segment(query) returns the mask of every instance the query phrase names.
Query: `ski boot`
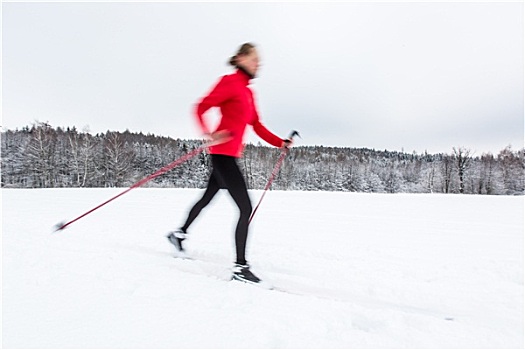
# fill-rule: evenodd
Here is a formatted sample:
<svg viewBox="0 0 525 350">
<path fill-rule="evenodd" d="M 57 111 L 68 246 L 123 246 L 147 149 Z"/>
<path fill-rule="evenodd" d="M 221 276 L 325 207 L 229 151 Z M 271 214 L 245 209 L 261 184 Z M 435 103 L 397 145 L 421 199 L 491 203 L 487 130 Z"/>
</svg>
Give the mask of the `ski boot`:
<svg viewBox="0 0 525 350">
<path fill-rule="evenodd" d="M 260 284 L 262 281 L 250 271 L 250 266 L 247 264 L 244 265 L 240 264 L 235 264 L 233 270 L 232 280 L 242 281 L 243 282 L 253 284 Z"/>
<path fill-rule="evenodd" d="M 168 239 L 171 244 L 175 247 L 176 251 L 176 257 L 182 258 L 186 258 L 187 256 L 186 252 L 184 249 L 182 242 L 186 239 L 187 233 L 182 230 L 183 229 L 178 229 L 178 230 L 170 232 L 167 236 Z"/>
</svg>

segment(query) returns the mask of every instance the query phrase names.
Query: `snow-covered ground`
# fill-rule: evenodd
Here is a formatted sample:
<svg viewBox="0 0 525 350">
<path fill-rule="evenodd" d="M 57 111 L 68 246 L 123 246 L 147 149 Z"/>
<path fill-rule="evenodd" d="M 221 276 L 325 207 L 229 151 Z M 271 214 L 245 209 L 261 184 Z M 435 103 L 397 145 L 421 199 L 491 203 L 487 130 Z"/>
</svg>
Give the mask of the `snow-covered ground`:
<svg viewBox="0 0 525 350">
<path fill-rule="evenodd" d="M 227 193 L 220 193 L 193 225 L 187 247 L 194 260 L 174 259 L 165 234 L 180 225 L 188 210 L 202 192 L 198 190 L 164 189 L 136 189 L 78 221 L 62 232 L 52 233 L 53 224 L 72 219 L 116 194 L 123 189 L 48 189 L 44 190 L 2 190 L 3 311 L 2 344 L 4 348 L 522 348 L 524 344 L 523 272 L 524 260 L 524 197 L 440 195 L 401 195 L 307 192 L 268 192 L 252 224 L 247 257 L 254 271 L 270 283 L 289 292 L 271 291 L 228 280 L 234 256 L 233 230 L 236 220 L 236 208 Z M 254 191 L 250 193 L 255 204 L 262 192 Z"/>
</svg>

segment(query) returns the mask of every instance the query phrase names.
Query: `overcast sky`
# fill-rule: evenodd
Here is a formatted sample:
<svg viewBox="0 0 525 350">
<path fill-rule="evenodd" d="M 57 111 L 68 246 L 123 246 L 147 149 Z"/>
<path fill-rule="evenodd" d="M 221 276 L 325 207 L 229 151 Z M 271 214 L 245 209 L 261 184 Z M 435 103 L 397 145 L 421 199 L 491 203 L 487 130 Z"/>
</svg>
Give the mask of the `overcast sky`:
<svg viewBox="0 0 525 350">
<path fill-rule="evenodd" d="M 226 62 L 243 42 L 251 41 L 258 46 L 262 64 L 259 76 L 252 83 L 263 124 L 283 138 L 292 129 L 298 129 L 303 137 L 299 144 L 374 148 L 411 152 L 452 152 L 452 147 L 465 146 L 480 155 L 489 151 L 496 153 L 510 143 L 515 150 L 524 146 L 524 2 L 496 3 L 414 2 L 328 3 L 100 3 L 10 3 L 2 2 L 3 37 L 2 50 L 2 127 L 12 129 L 29 125 L 36 120 L 47 121 L 53 126 L 75 126 L 81 130 L 87 125 L 92 133 L 114 130 L 150 133 L 178 138 L 196 138 L 200 136 L 192 112 L 195 102 L 215 84 L 219 77 L 232 71 Z M 248 141 L 257 141 L 250 128 Z M 208 119 L 214 120 L 217 115 L 211 112 Z"/>
</svg>

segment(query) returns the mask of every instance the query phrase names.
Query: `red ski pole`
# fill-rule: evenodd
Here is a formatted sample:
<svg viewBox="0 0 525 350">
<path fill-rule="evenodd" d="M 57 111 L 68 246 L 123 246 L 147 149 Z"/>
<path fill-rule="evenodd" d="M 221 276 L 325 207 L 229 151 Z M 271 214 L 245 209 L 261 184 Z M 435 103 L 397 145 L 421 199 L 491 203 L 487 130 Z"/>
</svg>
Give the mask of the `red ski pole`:
<svg viewBox="0 0 525 350">
<path fill-rule="evenodd" d="M 281 152 L 281 154 L 278 160 L 266 185 L 259 201 L 252 213 L 249 220 L 249 224 L 252 220 L 262 201 L 267 191 L 270 187 L 273 182 L 275 177 L 278 173 L 279 170 L 285 158 L 288 153 L 289 149 L 288 147 L 284 147 Z M 293 139 L 294 136 L 300 136 L 298 132 L 294 130 L 294 131 L 291 132 L 289 139 Z"/>
<path fill-rule="evenodd" d="M 213 141 L 206 143 L 202 145 L 190 152 L 189 152 L 178 159 L 160 169 L 154 173 L 143 179 L 134 184 L 126 190 L 111 198 L 97 206 L 74 219 L 66 223 L 60 223 L 55 226 L 55 232 L 65 229 L 66 227 L 91 213 L 112 201 L 125 194 L 133 189 L 141 186 L 155 178 L 169 171 L 177 166 L 194 157 L 209 147 L 215 145 L 228 141 L 228 139 L 224 139 L 219 141 Z"/>
</svg>

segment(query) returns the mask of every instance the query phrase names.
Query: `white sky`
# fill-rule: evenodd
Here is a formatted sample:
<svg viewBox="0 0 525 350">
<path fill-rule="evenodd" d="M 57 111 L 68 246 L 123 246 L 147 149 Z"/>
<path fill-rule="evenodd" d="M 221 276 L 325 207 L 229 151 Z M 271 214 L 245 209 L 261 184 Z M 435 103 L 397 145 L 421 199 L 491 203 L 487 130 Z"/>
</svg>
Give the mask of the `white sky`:
<svg viewBox="0 0 525 350">
<path fill-rule="evenodd" d="M 452 2 L 290 3 L 209 3 L 149 2 L 119 3 L 84 2 L 28 3 L 2 2 L 2 127 L 12 129 L 30 125 L 34 120 L 47 121 L 53 126 L 88 126 L 92 133 L 126 129 L 180 138 L 196 138 L 200 136 L 192 115 L 193 105 L 224 74 L 232 72 L 226 63 L 242 42 L 251 41 L 258 46 L 263 66 L 252 86 L 256 94 L 262 120 L 268 128 L 284 138 L 291 129 L 298 129 L 303 137 L 299 144 L 375 148 L 411 152 L 451 152 L 452 147 L 466 146 L 478 154 L 489 151 L 496 153 L 510 143 L 515 150 L 524 146 L 524 2 L 497 3 L 491 2 L 456 3 Z M 258 141 L 251 131 L 249 141 Z"/>
</svg>

